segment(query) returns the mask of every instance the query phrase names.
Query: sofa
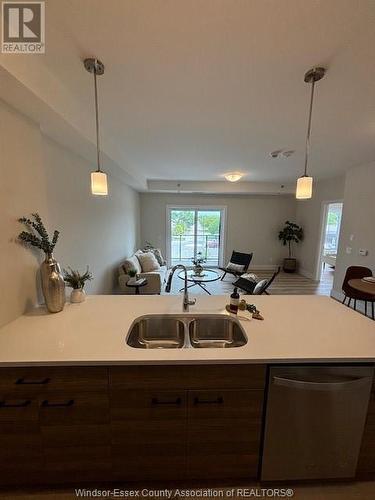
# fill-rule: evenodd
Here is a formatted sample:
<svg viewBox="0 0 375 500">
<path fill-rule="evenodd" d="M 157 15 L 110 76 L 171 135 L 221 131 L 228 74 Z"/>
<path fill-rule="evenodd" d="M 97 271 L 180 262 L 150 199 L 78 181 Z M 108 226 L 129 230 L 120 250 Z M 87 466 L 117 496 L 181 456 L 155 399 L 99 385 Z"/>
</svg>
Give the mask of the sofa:
<svg viewBox="0 0 375 500">
<path fill-rule="evenodd" d="M 148 294 L 160 294 L 165 284 L 168 273 L 166 262 L 163 258 L 159 249 L 146 249 L 144 250 L 138 250 L 132 256 L 125 259 L 119 268 L 119 275 L 118 279 L 120 292 L 124 294 L 134 294 L 134 288 L 128 287 L 126 285 L 131 276 L 128 273 L 130 269 L 136 272 L 139 278 L 147 278 L 147 285 L 141 287 L 140 291 L 141 295 Z M 150 253 L 154 255 L 154 260 L 150 256 L 145 255 Z"/>
</svg>

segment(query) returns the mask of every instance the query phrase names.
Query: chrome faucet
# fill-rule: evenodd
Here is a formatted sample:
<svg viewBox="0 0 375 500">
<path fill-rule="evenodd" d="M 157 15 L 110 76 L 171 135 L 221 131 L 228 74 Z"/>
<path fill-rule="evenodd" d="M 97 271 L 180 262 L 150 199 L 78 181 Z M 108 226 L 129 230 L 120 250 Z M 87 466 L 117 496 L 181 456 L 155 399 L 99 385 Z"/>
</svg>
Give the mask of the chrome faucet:
<svg viewBox="0 0 375 500">
<path fill-rule="evenodd" d="M 196 303 L 196 299 L 189 299 L 188 290 L 188 286 L 187 271 L 186 266 L 179 264 L 178 264 L 171 269 L 166 286 L 165 290 L 168 294 L 170 292 L 172 280 L 174 273 L 179 268 L 184 270 L 184 283 L 183 306 L 183 311 L 185 312 L 189 311 L 189 307 L 190 305 L 194 305 Z"/>
</svg>

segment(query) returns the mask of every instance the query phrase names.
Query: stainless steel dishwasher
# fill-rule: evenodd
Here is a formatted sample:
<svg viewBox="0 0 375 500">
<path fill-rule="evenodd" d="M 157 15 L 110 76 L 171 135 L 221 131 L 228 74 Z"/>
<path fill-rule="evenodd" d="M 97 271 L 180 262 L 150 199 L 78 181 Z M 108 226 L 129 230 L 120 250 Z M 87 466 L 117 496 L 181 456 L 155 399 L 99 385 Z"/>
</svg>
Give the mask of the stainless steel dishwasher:
<svg viewBox="0 0 375 500">
<path fill-rule="evenodd" d="M 365 423 L 373 376 L 373 366 L 345 366 L 335 367 L 313 366 L 302 366 L 284 367 L 270 367 L 261 473 L 261 480 L 287 480 L 329 478 L 349 478 L 354 477 Z"/>
</svg>

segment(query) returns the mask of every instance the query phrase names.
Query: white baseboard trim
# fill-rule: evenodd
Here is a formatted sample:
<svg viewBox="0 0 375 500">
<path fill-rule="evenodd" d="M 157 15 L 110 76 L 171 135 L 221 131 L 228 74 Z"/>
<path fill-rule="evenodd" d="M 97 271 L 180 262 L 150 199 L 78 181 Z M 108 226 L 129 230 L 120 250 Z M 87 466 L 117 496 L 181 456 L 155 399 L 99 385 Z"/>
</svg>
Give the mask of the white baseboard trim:
<svg viewBox="0 0 375 500">
<path fill-rule="evenodd" d="M 344 296 L 342 292 L 339 292 L 333 289 L 332 288 L 330 296 L 336 300 L 340 301 L 341 303 L 344 298 Z"/>
<path fill-rule="evenodd" d="M 250 264 L 249 269 L 249 271 L 253 271 L 257 270 L 262 271 L 275 271 L 279 265 L 280 264 L 276 264 L 274 265 L 270 264 L 264 265 Z"/>
<path fill-rule="evenodd" d="M 314 276 L 313 273 L 310 272 L 302 268 L 299 268 L 298 271 L 298 273 L 305 277 L 306 277 L 314 281 L 316 281 Z"/>
</svg>

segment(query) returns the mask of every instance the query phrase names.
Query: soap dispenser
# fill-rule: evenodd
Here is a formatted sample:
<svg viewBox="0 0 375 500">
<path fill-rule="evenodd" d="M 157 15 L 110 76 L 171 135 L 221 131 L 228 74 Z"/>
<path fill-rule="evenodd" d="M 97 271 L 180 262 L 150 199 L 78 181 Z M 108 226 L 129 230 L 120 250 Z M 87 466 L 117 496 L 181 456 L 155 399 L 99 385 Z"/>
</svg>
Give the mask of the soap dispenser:
<svg viewBox="0 0 375 500">
<path fill-rule="evenodd" d="M 240 297 L 238 293 L 237 288 L 234 288 L 234 290 L 230 297 L 230 300 L 229 309 L 231 313 L 237 314 L 239 303 Z"/>
</svg>

